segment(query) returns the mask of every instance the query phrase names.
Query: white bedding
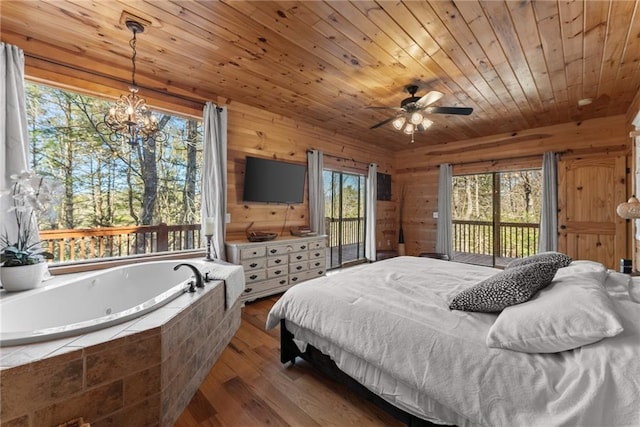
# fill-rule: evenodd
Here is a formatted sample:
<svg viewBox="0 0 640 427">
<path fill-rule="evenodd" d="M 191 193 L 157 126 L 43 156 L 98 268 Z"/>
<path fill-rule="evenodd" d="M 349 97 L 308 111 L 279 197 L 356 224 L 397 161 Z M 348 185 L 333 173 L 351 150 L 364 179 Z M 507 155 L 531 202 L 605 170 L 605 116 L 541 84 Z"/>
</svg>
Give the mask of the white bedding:
<svg viewBox="0 0 640 427">
<path fill-rule="evenodd" d="M 619 335 L 573 350 L 550 354 L 530 354 L 487 347 L 485 339 L 497 315 L 448 310 L 449 302 L 458 292 L 496 273 L 496 269 L 424 258 L 400 257 L 346 270 L 340 273 L 300 284 L 292 288 L 274 305 L 267 319 L 267 329 L 275 326 L 284 318 L 296 337 L 313 345 L 332 358 L 341 369 L 384 398 L 411 413 L 433 421 L 460 425 L 507 426 L 640 426 L 640 305 L 629 299 L 629 276 L 616 273 L 602 275 L 624 329 Z"/>
</svg>

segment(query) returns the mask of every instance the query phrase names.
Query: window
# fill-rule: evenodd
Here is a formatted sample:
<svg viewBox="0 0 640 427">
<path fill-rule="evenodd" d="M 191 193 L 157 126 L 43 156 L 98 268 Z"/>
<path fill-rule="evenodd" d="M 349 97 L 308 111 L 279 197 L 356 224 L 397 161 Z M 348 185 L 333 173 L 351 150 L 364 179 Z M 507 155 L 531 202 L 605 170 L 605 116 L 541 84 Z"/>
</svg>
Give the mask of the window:
<svg viewBox="0 0 640 427">
<path fill-rule="evenodd" d="M 454 176 L 452 193 L 453 245 L 455 261 L 492 266 L 504 266 L 513 259 L 530 255 L 536 253 L 539 239 L 539 227 L 542 191 L 542 175 L 541 169 Z"/>
<path fill-rule="evenodd" d="M 31 166 L 35 172 L 63 183 L 64 191 L 51 214 L 39 219 L 40 236 L 48 250 L 55 254 L 55 263 L 189 249 L 200 247 L 200 167 L 202 160 L 202 120 L 155 112 L 160 127 L 167 136 L 166 141 L 153 141 L 143 146 L 119 145 L 95 129 L 113 102 L 47 86 L 27 83 L 26 87 L 27 117 L 31 141 Z"/>
</svg>

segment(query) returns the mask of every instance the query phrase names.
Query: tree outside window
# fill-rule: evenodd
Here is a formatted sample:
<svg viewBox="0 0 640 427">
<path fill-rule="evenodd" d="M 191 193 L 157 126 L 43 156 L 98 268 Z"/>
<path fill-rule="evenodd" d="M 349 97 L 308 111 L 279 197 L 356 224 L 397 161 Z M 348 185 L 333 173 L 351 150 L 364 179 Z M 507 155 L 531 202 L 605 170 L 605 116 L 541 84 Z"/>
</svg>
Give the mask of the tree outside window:
<svg viewBox="0 0 640 427">
<path fill-rule="evenodd" d="M 455 260 L 493 266 L 505 266 L 511 259 L 535 254 L 538 246 L 542 191 L 542 175 L 540 169 L 455 176 L 453 179 L 452 196 L 453 240 Z"/>
<path fill-rule="evenodd" d="M 52 215 L 39 219 L 42 238 L 51 246 L 59 261 L 131 255 L 166 250 L 189 249 L 200 246 L 198 226 L 200 219 L 200 173 L 202 161 L 202 121 L 156 111 L 160 128 L 168 137 L 162 141 L 152 140 L 143 145 L 119 144 L 97 131 L 97 125 L 111 106 L 110 101 L 42 85 L 27 83 L 25 87 L 31 146 L 31 167 L 38 174 L 51 177 L 64 185 L 63 199 Z M 186 226 L 170 235 L 159 235 L 159 226 L 163 233 L 178 226 Z M 121 234 L 101 235 L 96 229 L 105 231 L 123 229 Z M 48 230 L 57 230 L 56 239 L 48 240 Z M 61 238 L 65 233 L 73 238 Z"/>
</svg>

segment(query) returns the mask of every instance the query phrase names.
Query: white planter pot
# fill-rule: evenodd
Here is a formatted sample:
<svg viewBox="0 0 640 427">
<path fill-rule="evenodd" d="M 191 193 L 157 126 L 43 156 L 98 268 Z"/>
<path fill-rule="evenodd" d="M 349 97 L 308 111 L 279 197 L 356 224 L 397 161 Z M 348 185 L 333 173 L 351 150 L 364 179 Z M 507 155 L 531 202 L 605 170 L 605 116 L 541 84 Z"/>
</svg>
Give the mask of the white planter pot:
<svg viewBox="0 0 640 427">
<path fill-rule="evenodd" d="M 9 292 L 18 291 L 22 291 L 35 288 L 41 283 L 47 270 L 47 263 L 45 262 L 23 266 L 4 267 L 0 267 L 0 280 L 4 289 Z"/>
</svg>

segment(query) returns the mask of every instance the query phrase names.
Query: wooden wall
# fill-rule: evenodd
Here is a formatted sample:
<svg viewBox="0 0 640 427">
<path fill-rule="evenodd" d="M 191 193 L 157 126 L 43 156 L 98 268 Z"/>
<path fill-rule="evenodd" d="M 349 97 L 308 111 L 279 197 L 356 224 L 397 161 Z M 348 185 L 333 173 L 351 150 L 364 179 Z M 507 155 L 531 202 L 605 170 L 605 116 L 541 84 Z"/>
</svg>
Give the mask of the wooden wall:
<svg viewBox="0 0 640 427">
<path fill-rule="evenodd" d="M 282 160 L 306 165 L 306 152 L 310 149 L 318 149 L 325 153 L 325 167 L 359 172 L 366 174 L 368 163 L 378 163 L 380 173 L 392 173 L 392 153 L 367 143 L 342 136 L 259 109 L 232 102 L 229 106 L 228 133 L 228 210 L 231 215 L 231 222 L 227 227 L 227 239 L 243 238 L 247 226 L 253 222 L 253 228 L 261 231 L 282 232 L 286 215 L 286 235 L 291 226 L 308 225 L 308 183 L 305 184 L 305 200 L 303 204 L 286 205 L 253 203 L 242 202 L 245 162 L 245 156 L 261 157 Z M 377 228 L 381 244 L 387 227 L 394 227 L 395 215 L 392 202 L 378 202 L 379 219 Z M 343 158 L 337 159 L 330 156 Z"/>
<path fill-rule="evenodd" d="M 396 153 L 394 157 L 394 186 L 398 189 L 404 186 L 406 190 L 403 226 L 407 255 L 416 255 L 422 252 L 431 252 L 435 250 L 436 234 L 436 221 L 433 217 L 433 212 L 437 211 L 438 164 L 451 163 L 455 174 L 484 172 L 532 167 L 541 167 L 543 153 L 547 151 L 561 152 L 565 155 L 595 155 L 609 153 L 622 153 L 630 157 L 631 153 L 631 141 L 628 135 L 629 129 L 624 115 L 604 118 L 533 129 L 513 134 L 499 134 L 489 137 L 468 140 L 432 147 L 422 147 Z"/>
</svg>

